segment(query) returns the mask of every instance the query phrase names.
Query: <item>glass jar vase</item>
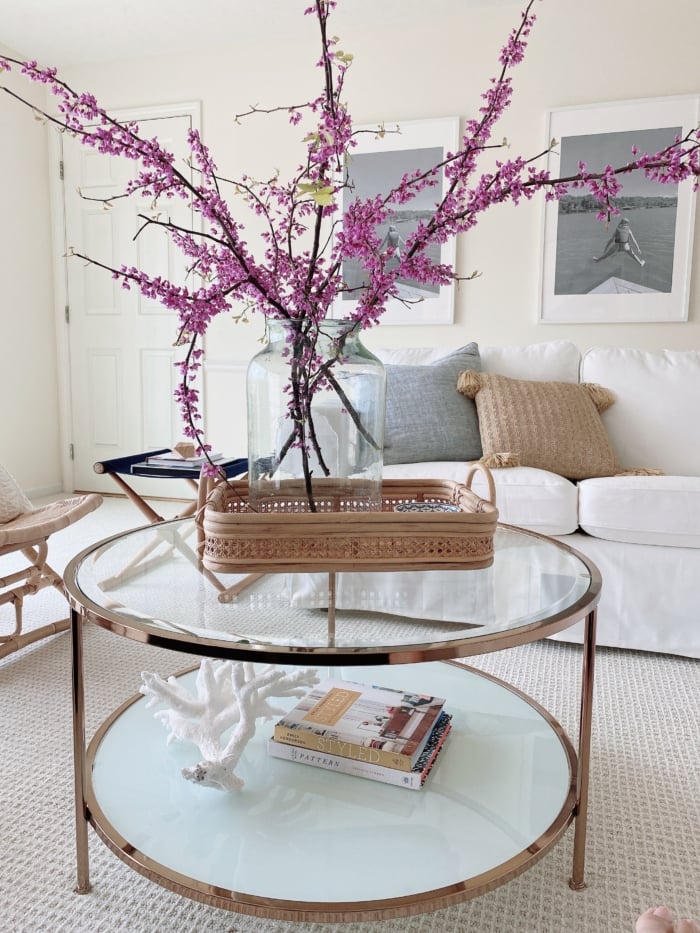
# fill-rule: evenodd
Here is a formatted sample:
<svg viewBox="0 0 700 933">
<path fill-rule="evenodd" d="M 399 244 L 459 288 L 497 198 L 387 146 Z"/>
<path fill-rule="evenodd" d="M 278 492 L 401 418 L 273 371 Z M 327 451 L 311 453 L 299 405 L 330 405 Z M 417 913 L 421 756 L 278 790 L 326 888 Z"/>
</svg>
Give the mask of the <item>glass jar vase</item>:
<svg viewBox="0 0 700 933">
<path fill-rule="evenodd" d="M 248 447 L 249 469 L 249 505 L 255 511 L 380 511 L 385 407 L 385 372 L 382 362 L 363 346 L 357 322 L 342 320 L 303 321 L 269 320 L 267 345 L 250 361 L 247 376 Z"/>
</svg>

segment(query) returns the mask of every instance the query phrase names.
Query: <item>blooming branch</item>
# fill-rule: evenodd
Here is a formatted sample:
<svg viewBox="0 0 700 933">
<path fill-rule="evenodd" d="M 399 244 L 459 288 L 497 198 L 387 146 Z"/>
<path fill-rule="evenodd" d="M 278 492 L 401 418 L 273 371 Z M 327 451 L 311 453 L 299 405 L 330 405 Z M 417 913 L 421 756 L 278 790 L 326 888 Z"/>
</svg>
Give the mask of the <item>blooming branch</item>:
<svg viewBox="0 0 700 933">
<path fill-rule="evenodd" d="M 319 26 L 321 90 L 310 102 L 270 108 L 253 107 L 236 117 L 236 122 L 263 114 L 284 113 L 293 127 L 307 122 L 302 140 L 305 155 L 288 182 L 276 175 L 262 183 L 247 174 L 238 179 L 223 178 L 197 130 L 187 134 L 191 157 L 183 167 L 156 139 L 145 139 L 135 123 L 117 121 L 89 94 L 75 92 L 54 70 L 0 55 L 0 70 L 16 68 L 30 80 L 44 84 L 57 100 L 56 112 L 38 111 L 44 120 L 97 151 L 138 161 L 140 170 L 121 195 L 150 197 L 162 216 L 143 217 L 144 227 L 160 226 L 188 260 L 192 281 L 179 286 L 135 267 L 102 265 L 126 288 L 134 287 L 172 310 L 178 316 L 177 343 L 186 345 L 177 397 L 185 419 L 185 434 L 204 446 L 194 380 L 202 360 L 201 341 L 213 319 L 240 304 L 271 318 L 294 322 L 290 350 L 296 362 L 290 388 L 290 442 L 307 452 L 315 443 L 310 408 L 313 394 L 329 384 L 329 371 L 322 373 L 314 353 L 314 334 L 339 297 L 354 290 L 342 278 L 343 263 L 353 259 L 364 272 L 351 319 L 362 329 L 378 323 L 390 300 L 398 297 L 401 278 L 441 287 L 459 279 L 456 269 L 432 259 L 430 249 L 472 229 L 483 214 L 496 204 L 530 199 L 541 190 L 547 199 L 557 199 L 576 187 L 587 189 L 600 204 L 599 217 L 607 220 L 618 211 L 615 204 L 623 176 L 637 170 L 656 182 L 676 184 L 690 179 L 697 191 L 700 174 L 700 138 L 696 128 L 655 154 L 631 151 L 629 163 L 592 172 L 582 163 L 577 174 L 556 178 L 537 165 L 557 143 L 531 156 L 499 160 L 487 171 L 479 171 L 480 156 L 505 144 L 494 140 L 495 131 L 513 96 L 511 71 L 523 61 L 535 18 L 530 0 L 500 53 L 499 70 L 482 97 L 478 116 L 466 121 L 459 149 L 425 171 L 407 172 L 387 194 L 354 199 L 341 219 L 338 203 L 344 189 L 351 187 L 350 157 L 358 137 L 342 95 L 353 55 L 340 49 L 327 27 L 337 0 L 316 0 L 304 11 L 315 18 Z M 408 204 L 428 188 L 436 191 L 430 218 L 418 224 L 400 253 L 392 247 L 382 252 L 379 228 L 390 220 L 397 205 Z M 244 226 L 232 212 L 225 194 L 232 192 L 265 227 L 255 250 L 244 240 Z M 175 224 L 166 211 L 169 199 L 183 199 L 202 220 L 197 229 Z M 1 88 L 15 99 L 35 108 L 12 89 Z"/>
</svg>

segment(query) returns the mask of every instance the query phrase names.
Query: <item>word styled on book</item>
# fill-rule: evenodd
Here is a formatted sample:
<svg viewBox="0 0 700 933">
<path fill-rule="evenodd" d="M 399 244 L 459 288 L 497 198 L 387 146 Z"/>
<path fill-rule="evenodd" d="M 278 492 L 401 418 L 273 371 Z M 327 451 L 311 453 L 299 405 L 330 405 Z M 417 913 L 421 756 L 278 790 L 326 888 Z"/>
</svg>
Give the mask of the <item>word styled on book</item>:
<svg viewBox="0 0 700 933">
<path fill-rule="evenodd" d="M 411 771 L 423 750 L 443 708 L 446 700 L 423 694 L 416 694 L 394 689 L 329 679 L 316 686 L 274 726 L 275 741 L 360 761 L 366 761 L 402 771 Z"/>
<path fill-rule="evenodd" d="M 354 759 L 298 747 L 270 738 L 268 742 L 268 752 L 271 756 L 311 766 L 416 790 L 422 788 L 440 753 L 451 728 L 451 715 L 443 711 L 431 733 L 425 746 L 414 767 L 408 772 L 377 764 L 370 760 Z M 376 752 L 372 749 L 366 749 L 370 757 Z"/>
</svg>

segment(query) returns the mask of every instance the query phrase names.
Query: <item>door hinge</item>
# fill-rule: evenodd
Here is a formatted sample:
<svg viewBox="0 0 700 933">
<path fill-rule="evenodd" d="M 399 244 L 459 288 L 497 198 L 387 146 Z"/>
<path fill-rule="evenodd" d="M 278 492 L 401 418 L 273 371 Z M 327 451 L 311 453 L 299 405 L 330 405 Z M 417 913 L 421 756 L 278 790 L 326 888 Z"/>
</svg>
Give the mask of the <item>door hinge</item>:
<svg viewBox="0 0 700 933">
<path fill-rule="evenodd" d="M 66 304 L 64 308 L 65 321 L 66 325 L 70 323 L 70 308 L 68 304 Z"/>
<path fill-rule="evenodd" d="M 62 182 L 64 179 L 64 162 L 63 160 L 59 160 L 59 177 Z"/>
<path fill-rule="evenodd" d="M 70 442 L 69 447 L 69 458 L 72 462 L 74 459 L 74 444 Z"/>
</svg>

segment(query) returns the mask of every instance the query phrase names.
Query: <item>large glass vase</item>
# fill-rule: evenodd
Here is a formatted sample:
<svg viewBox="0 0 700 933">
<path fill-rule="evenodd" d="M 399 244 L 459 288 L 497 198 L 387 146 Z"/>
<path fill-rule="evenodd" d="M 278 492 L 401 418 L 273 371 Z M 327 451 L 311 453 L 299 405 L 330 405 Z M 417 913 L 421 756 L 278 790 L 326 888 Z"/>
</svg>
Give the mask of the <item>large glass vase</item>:
<svg viewBox="0 0 700 933">
<path fill-rule="evenodd" d="M 343 320 L 324 320 L 320 322 L 270 320 L 267 345 L 249 363 L 247 381 L 249 484 L 249 506 L 256 511 L 333 511 L 380 510 L 385 408 L 385 374 L 382 362 L 363 346 L 355 322 Z"/>
</svg>

